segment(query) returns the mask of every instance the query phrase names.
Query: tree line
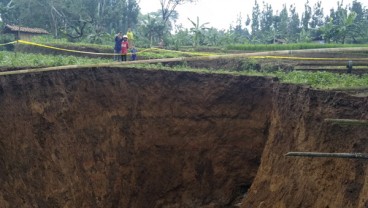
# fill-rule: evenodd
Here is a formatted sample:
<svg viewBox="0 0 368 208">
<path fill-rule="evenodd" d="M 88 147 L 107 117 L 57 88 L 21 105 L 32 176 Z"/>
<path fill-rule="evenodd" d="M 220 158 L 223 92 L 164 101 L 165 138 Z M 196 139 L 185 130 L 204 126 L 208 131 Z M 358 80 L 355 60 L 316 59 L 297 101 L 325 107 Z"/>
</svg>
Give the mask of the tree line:
<svg viewBox="0 0 368 208">
<path fill-rule="evenodd" d="M 255 42 L 268 43 L 273 42 L 279 39 L 292 43 L 314 41 L 312 40 L 339 43 L 358 43 L 367 42 L 368 28 L 368 11 L 361 2 L 354 0 L 351 5 L 343 6 L 343 2 L 337 2 L 336 9 L 331 9 L 325 14 L 320 1 L 311 6 L 308 0 L 306 2 L 304 6 L 304 11 L 300 17 L 296 10 L 295 5 L 290 5 L 288 9 L 285 4 L 279 13 L 274 13 L 271 4 L 264 3 L 262 12 L 257 1 L 255 0 L 251 18 L 250 25 L 252 30 L 248 37 L 251 42 Z"/>
<path fill-rule="evenodd" d="M 298 14 L 294 5 L 283 5 L 281 11 L 274 11 L 271 4 L 262 2 L 262 6 L 255 0 L 252 9 L 252 14 L 247 16 L 245 20 L 239 15 L 234 26 L 230 24 L 228 29 L 220 30 L 209 26 L 208 22 L 203 23 L 200 18 L 187 20 L 193 27 L 185 28 L 181 25 L 176 24 L 179 15 L 176 11 L 177 7 L 186 3 L 191 3 L 196 0 L 158 0 L 161 6 L 159 10 L 148 14 L 141 14 L 138 0 L 48 0 L 0 0 L 0 24 L 10 24 L 43 28 L 47 30 L 56 38 L 65 38 L 71 41 L 87 41 L 93 43 L 104 43 L 112 40 L 113 36 L 119 31 L 126 32 L 128 28 L 132 28 L 136 35 L 138 44 L 142 46 L 149 46 L 154 45 L 163 39 L 167 45 L 174 47 L 203 45 L 210 46 L 218 46 L 231 44 L 284 43 L 293 43 L 319 41 L 329 43 L 368 43 L 368 10 L 359 0 L 353 0 L 350 5 L 344 6 L 342 2 L 337 2 L 336 9 L 324 10 L 320 1 L 313 5 L 306 0 L 302 14 Z"/>
</svg>

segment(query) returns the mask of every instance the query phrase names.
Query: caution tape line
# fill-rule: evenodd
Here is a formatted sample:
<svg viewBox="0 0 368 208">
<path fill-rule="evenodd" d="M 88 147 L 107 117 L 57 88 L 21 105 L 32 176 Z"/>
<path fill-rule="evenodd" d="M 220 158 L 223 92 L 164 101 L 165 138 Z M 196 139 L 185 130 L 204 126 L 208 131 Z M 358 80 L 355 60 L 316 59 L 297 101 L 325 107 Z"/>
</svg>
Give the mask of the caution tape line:
<svg viewBox="0 0 368 208">
<path fill-rule="evenodd" d="M 97 55 L 103 55 L 110 56 L 119 55 L 121 54 L 113 53 L 99 53 L 82 51 L 67 49 L 55 47 L 37 43 L 21 40 L 19 40 L 18 43 L 29 45 L 31 45 L 45 48 L 57 50 L 69 52 L 86 54 Z M 160 51 L 175 52 L 177 51 L 168 50 L 157 48 L 150 48 L 136 53 L 150 52 L 148 51 L 156 51 L 154 50 Z M 203 54 L 197 53 L 189 53 L 187 54 L 196 55 L 201 55 Z M 185 52 L 176 52 L 179 53 L 187 53 Z M 130 54 L 132 53 L 127 53 Z"/>
<path fill-rule="evenodd" d="M 42 44 L 26 41 L 22 40 L 18 40 L 18 43 L 22 43 L 23 44 L 36 46 L 45 48 L 57 50 L 62 51 L 77 53 L 87 54 L 96 55 L 106 55 L 110 56 L 117 55 L 116 53 L 100 53 L 90 52 L 74 50 L 61 48 L 50 46 Z"/>
<path fill-rule="evenodd" d="M 368 58 L 323 58 L 303 57 L 281 56 L 247 56 L 247 58 L 260 59 L 274 59 L 295 60 L 319 60 L 324 61 L 322 60 L 329 61 L 327 60 L 334 61 L 343 61 L 354 60 L 359 61 L 359 60 L 363 61 L 368 60 Z M 100 53 L 81 51 L 68 49 L 60 48 L 32 42 L 23 40 L 17 40 L 19 41 L 15 41 L 3 44 L 0 44 L 0 46 L 13 44 L 18 43 L 46 48 L 51 49 L 62 51 L 77 53 L 96 55 L 101 55 L 112 56 L 119 55 L 121 54 L 113 53 Z M 206 53 L 190 52 L 186 52 L 170 50 L 158 48 L 148 48 L 136 53 L 142 53 L 152 51 L 161 51 L 175 53 L 185 54 L 199 56 L 217 56 L 221 57 L 221 55 L 212 54 Z M 130 54 L 132 53 L 127 53 Z"/>
<path fill-rule="evenodd" d="M 101 55 L 112 56 L 119 55 L 121 54 L 115 53 L 102 53 L 90 52 L 75 50 L 67 49 L 51 46 L 46 45 L 32 42 L 21 40 L 19 40 L 18 43 L 29 45 L 31 45 L 45 48 L 57 50 L 62 51 L 77 53 L 87 54 L 96 55 Z M 129 53 L 127 54 L 132 54 L 130 53 Z"/>
<path fill-rule="evenodd" d="M 11 42 L 2 44 L 0 44 L 0 46 L 10 45 L 16 43 L 16 41 Z"/>
</svg>

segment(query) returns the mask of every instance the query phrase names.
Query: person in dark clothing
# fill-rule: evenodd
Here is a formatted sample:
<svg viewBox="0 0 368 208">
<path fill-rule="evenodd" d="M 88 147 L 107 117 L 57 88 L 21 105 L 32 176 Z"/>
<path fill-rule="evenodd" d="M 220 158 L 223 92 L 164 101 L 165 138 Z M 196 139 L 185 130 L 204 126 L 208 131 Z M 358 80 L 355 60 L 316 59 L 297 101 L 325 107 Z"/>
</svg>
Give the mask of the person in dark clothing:
<svg viewBox="0 0 368 208">
<path fill-rule="evenodd" d="M 131 60 L 134 61 L 137 59 L 137 54 L 138 50 L 136 49 L 134 45 L 133 44 L 130 51 L 131 53 Z"/>
<path fill-rule="evenodd" d="M 119 32 L 115 37 L 115 42 L 114 53 L 117 55 L 114 55 L 114 61 L 121 61 L 121 44 L 123 40 L 123 36 L 121 32 Z"/>
</svg>

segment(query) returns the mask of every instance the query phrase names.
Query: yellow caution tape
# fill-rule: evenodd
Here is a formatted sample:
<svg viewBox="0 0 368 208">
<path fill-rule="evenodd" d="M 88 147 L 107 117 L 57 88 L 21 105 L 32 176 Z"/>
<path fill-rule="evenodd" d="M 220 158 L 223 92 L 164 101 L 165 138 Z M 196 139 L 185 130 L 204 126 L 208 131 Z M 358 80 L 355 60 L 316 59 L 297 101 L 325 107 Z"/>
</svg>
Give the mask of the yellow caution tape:
<svg viewBox="0 0 368 208">
<path fill-rule="evenodd" d="M 1 44 L 0 45 L 1 46 L 9 45 L 12 44 L 16 43 L 16 41 L 12 41 L 12 42 Z"/>
<path fill-rule="evenodd" d="M 90 52 L 82 51 L 67 49 L 60 48 L 46 45 L 22 40 L 18 40 L 18 43 L 22 43 L 23 44 L 36 46 L 45 48 L 57 50 L 69 52 L 78 53 L 86 54 L 99 55 L 105 55 L 110 56 L 117 55 L 119 54 L 113 53 L 100 53 Z"/>
<path fill-rule="evenodd" d="M 77 53 L 87 54 L 98 55 L 103 55 L 110 56 L 119 55 L 116 53 L 99 53 L 82 51 L 67 49 L 55 47 L 37 43 L 32 42 L 23 40 L 16 41 L 22 44 L 23 44 L 36 46 L 45 48 L 63 51 Z M 169 50 L 157 48 L 149 48 L 138 52 L 136 53 L 141 53 L 151 51 L 165 51 L 173 53 L 177 53 L 193 55 L 204 56 L 209 56 L 214 54 L 195 53 L 188 52 L 184 52 Z M 130 54 L 132 53 L 127 53 Z"/>
<path fill-rule="evenodd" d="M 337 60 L 341 61 L 350 60 L 368 60 L 368 58 L 320 58 L 304 57 L 282 56 L 253 56 L 248 56 L 243 58 L 264 59 L 275 59 L 296 60 L 331 60 L 329 61 Z M 99 53 L 82 51 L 67 49 L 55 47 L 37 43 L 27 41 L 23 40 L 17 40 L 19 41 L 15 41 L 8 43 L 4 44 L 0 44 L 0 46 L 3 45 L 18 43 L 36 46 L 51 49 L 69 52 L 86 54 L 99 55 L 103 55 L 110 56 L 119 55 L 121 54 L 113 53 Z M 159 48 L 150 48 L 137 52 L 138 53 L 142 53 L 150 51 L 160 51 L 174 53 L 186 54 L 194 56 L 217 56 L 221 57 L 221 55 L 207 53 L 193 52 L 186 52 L 170 50 Z M 127 53 L 130 54 L 132 53 Z"/>
</svg>

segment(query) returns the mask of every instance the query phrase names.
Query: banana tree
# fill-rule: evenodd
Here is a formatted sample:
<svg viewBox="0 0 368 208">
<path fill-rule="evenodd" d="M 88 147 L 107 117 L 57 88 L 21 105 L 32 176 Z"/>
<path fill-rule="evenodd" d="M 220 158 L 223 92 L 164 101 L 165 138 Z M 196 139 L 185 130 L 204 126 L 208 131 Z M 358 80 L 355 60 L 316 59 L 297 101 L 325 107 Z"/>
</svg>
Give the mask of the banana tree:
<svg viewBox="0 0 368 208">
<path fill-rule="evenodd" d="M 193 42 L 194 47 L 197 47 L 199 44 L 199 40 L 204 31 L 210 29 L 205 26 L 209 24 L 209 22 L 208 22 L 201 24 L 200 25 L 199 18 L 197 15 L 197 21 L 195 22 L 192 20 L 188 18 L 188 20 L 192 23 L 193 27 L 189 30 L 194 34 L 193 39 L 194 39 Z"/>
<path fill-rule="evenodd" d="M 353 36 L 354 28 L 354 22 L 357 16 L 358 15 L 354 12 L 350 12 L 347 16 L 347 14 L 343 13 L 342 18 L 342 22 L 337 27 L 338 35 L 342 44 L 344 44 L 347 36 Z"/>
</svg>

